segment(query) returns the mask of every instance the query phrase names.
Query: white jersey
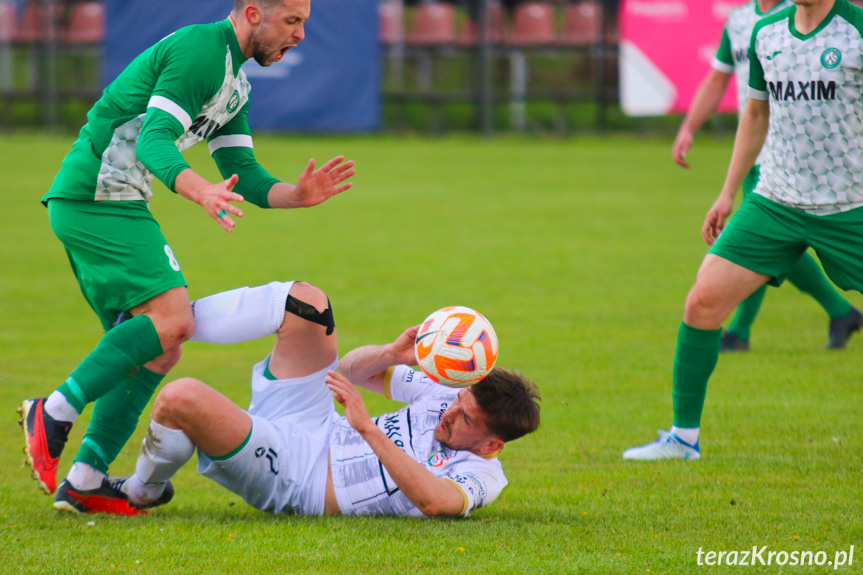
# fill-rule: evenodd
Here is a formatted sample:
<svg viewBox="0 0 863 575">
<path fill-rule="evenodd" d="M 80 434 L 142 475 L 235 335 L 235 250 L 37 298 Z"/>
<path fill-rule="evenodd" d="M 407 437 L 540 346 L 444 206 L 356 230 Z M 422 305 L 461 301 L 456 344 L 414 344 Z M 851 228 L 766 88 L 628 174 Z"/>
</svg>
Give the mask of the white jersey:
<svg viewBox="0 0 863 575">
<path fill-rule="evenodd" d="M 842 0 L 836 0 L 833 9 L 813 32 L 802 36 L 794 28 L 795 6 L 760 21 L 754 29 L 750 50 L 750 94 L 752 98 L 769 101 L 769 110 L 768 153 L 761 167 L 760 180 L 754 192 L 769 199 L 814 215 L 828 215 L 863 207 L 863 32 L 863 11 Z"/>
<path fill-rule="evenodd" d="M 712 62 L 712 67 L 721 72 L 735 75 L 738 106 L 738 112 L 743 110 L 749 97 L 749 88 L 748 84 L 750 75 L 749 56 L 750 41 L 755 24 L 763 17 L 776 13 L 788 7 L 792 4 L 791 0 L 783 0 L 767 12 L 763 12 L 759 9 L 757 0 L 753 0 L 731 11 L 727 19 L 720 46 L 715 57 Z M 762 163 L 765 153 L 763 148 L 755 162 L 756 166 Z"/>
<path fill-rule="evenodd" d="M 375 420 L 376 424 L 395 444 L 437 477 L 449 479 L 460 489 L 465 499 L 462 515 L 467 516 L 474 510 L 493 502 L 507 484 L 502 468 L 496 457 L 484 458 L 467 451 L 454 451 L 440 444 L 434 437 L 434 430 L 445 412 L 460 390 L 437 385 L 422 373 L 405 366 L 397 366 L 391 373 L 388 397 L 410 404 L 397 412 L 382 415 Z M 422 516 L 422 512 L 402 493 L 367 442 L 342 418 L 334 425 L 330 443 L 330 463 L 335 491 L 342 513 L 349 515 L 380 514 Z"/>
</svg>

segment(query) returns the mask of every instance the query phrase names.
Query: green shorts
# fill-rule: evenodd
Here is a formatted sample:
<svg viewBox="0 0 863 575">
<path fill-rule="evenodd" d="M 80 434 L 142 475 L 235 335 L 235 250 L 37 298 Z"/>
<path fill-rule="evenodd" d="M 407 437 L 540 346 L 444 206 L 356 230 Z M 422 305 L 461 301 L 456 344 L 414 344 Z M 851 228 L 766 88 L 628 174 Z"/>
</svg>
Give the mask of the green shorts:
<svg viewBox="0 0 863 575">
<path fill-rule="evenodd" d="M 770 285 L 779 286 L 808 247 L 813 247 L 829 278 L 843 290 L 853 289 L 863 292 L 863 208 L 826 216 L 811 215 L 767 199 L 757 194 L 752 194 L 740 206 L 709 252 L 753 271 L 771 276 Z"/>
<path fill-rule="evenodd" d="M 98 316 L 105 330 L 110 329 L 120 314 L 170 289 L 187 285 L 176 258 L 144 201 L 116 202 L 107 201 L 101 202 L 79 201 L 55 198 L 48 202 L 49 221 L 54 232 L 63 244 L 84 297 Z"/>
</svg>

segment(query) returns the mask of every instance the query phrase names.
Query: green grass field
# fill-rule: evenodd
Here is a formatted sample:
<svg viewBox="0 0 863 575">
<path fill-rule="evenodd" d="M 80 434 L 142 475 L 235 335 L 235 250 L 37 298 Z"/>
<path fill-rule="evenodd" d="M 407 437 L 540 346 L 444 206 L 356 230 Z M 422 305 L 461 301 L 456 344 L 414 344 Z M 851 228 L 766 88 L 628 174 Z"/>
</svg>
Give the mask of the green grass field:
<svg viewBox="0 0 863 575">
<path fill-rule="evenodd" d="M 261 211 L 250 205 L 234 233 L 226 234 L 196 206 L 158 187 L 151 206 L 183 267 L 192 299 L 234 287 L 291 279 L 307 280 L 328 291 L 334 306 L 342 350 L 389 340 L 436 308 L 459 303 L 480 309 L 494 323 L 501 342 L 499 365 L 518 367 L 538 382 L 543 393 L 543 425 L 537 433 L 507 446 L 500 458 L 511 483 L 495 504 L 465 520 L 275 517 L 258 512 L 187 466 L 175 479 L 175 501 L 145 517 L 60 516 L 21 467 L 23 442 L 14 409 L 23 398 L 49 394 L 97 343 L 101 328 L 80 293 L 39 201 L 74 138 L 21 135 L 0 137 L 4 238 L 0 266 L 0 573 L 632 573 L 818 573 L 833 567 L 698 567 L 695 552 L 744 550 L 765 545 L 772 551 L 825 551 L 829 559 L 855 545 L 854 565 L 838 571 L 863 573 L 863 377 L 863 337 L 853 338 L 845 352 L 826 353 L 827 317 L 815 303 L 792 288 L 770 291 L 752 335 L 752 353 L 721 358 L 709 389 L 702 430 L 701 462 L 623 463 L 624 448 L 649 441 L 671 422 L 671 364 L 685 297 L 705 250 L 698 231 L 725 173 L 732 141 L 700 140 L 690 156 L 694 169 L 680 170 L 670 159 L 671 141 L 618 139 L 524 140 L 258 137 L 255 152 L 274 175 L 293 182 L 310 156 L 322 161 L 341 152 L 358 162 L 354 190 L 320 207 L 294 212 Z M 189 344 L 171 377 L 192 376 L 204 380 L 245 406 L 249 399 L 249 369 L 270 349 L 268 341 L 224 347 Z M 145 419 L 111 470 L 116 474 L 131 473 L 146 423 Z M 194 167 L 213 180 L 218 176 L 202 145 L 187 156 Z M 88 411 L 75 427 L 60 469 L 65 473 L 83 433 Z M 379 413 L 396 405 L 368 396 L 370 412 Z M 847 297 L 860 308 L 863 299 L 855 292 Z"/>
</svg>

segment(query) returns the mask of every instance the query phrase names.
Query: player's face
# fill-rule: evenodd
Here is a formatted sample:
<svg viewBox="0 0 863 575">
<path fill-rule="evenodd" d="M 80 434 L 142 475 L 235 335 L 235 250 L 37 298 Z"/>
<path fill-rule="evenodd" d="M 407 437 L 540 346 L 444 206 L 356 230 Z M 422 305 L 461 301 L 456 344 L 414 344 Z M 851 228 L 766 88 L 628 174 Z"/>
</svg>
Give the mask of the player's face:
<svg viewBox="0 0 863 575">
<path fill-rule="evenodd" d="M 448 448 L 455 450 L 477 450 L 492 437 L 486 425 L 484 416 L 471 392 L 467 389 L 463 389 L 444 413 L 434 431 L 435 439 Z"/>
<path fill-rule="evenodd" d="M 297 46 L 305 38 L 304 25 L 310 15 L 310 0 L 285 0 L 280 4 L 275 6 L 263 13 L 263 18 L 260 25 L 255 29 L 250 39 L 252 52 L 252 56 L 259 65 L 268 66 L 281 60 L 289 49 Z"/>
</svg>

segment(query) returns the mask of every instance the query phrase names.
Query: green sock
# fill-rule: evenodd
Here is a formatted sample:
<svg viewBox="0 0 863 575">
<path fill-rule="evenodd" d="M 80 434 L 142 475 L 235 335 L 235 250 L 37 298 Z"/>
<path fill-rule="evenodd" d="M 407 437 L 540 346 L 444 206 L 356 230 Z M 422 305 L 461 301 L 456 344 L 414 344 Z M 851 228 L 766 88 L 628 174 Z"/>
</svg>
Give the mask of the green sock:
<svg viewBox="0 0 863 575">
<path fill-rule="evenodd" d="M 767 290 L 767 284 L 758 289 L 749 296 L 739 305 L 734 319 L 729 327 L 728 331 L 744 341 L 749 341 L 750 337 L 750 330 L 759 311 L 762 302 Z"/>
<path fill-rule="evenodd" d="M 708 381 L 718 361 L 721 330 L 702 330 L 691 327 L 682 322 L 679 330 L 673 372 L 673 387 L 672 391 L 674 418 L 673 425 L 680 428 L 700 428 L 701 417 Z"/>
<path fill-rule="evenodd" d="M 87 404 L 107 394 L 121 382 L 137 372 L 145 364 L 160 356 L 163 352 L 156 329 L 148 316 L 140 314 L 108 331 L 102 338 L 95 349 L 82 361 L 58 389 L 80 414 Z"/>
<path fill-rule="evenodd" d="M 109 465 L 113 462 L 135 430 L 140 416 L 158 386 L 165 376 L 143 368 L 137 374 L 129 378 L 107 394 L 96 400 L 91 418 L 81 446 L 74 461 L 88 464 L 97 470 L 107 474 Z"/>
<path fill-rule="evenodd" d="M 822 306 L 832 320 L 841 319 L 851 313 L 852 306 L 833 286 L 829 281 L 818 263 L 811 254 L 805 252 L 791 271 L 787 279 L 801 291 L 810 295 Z"/>
</svg>

